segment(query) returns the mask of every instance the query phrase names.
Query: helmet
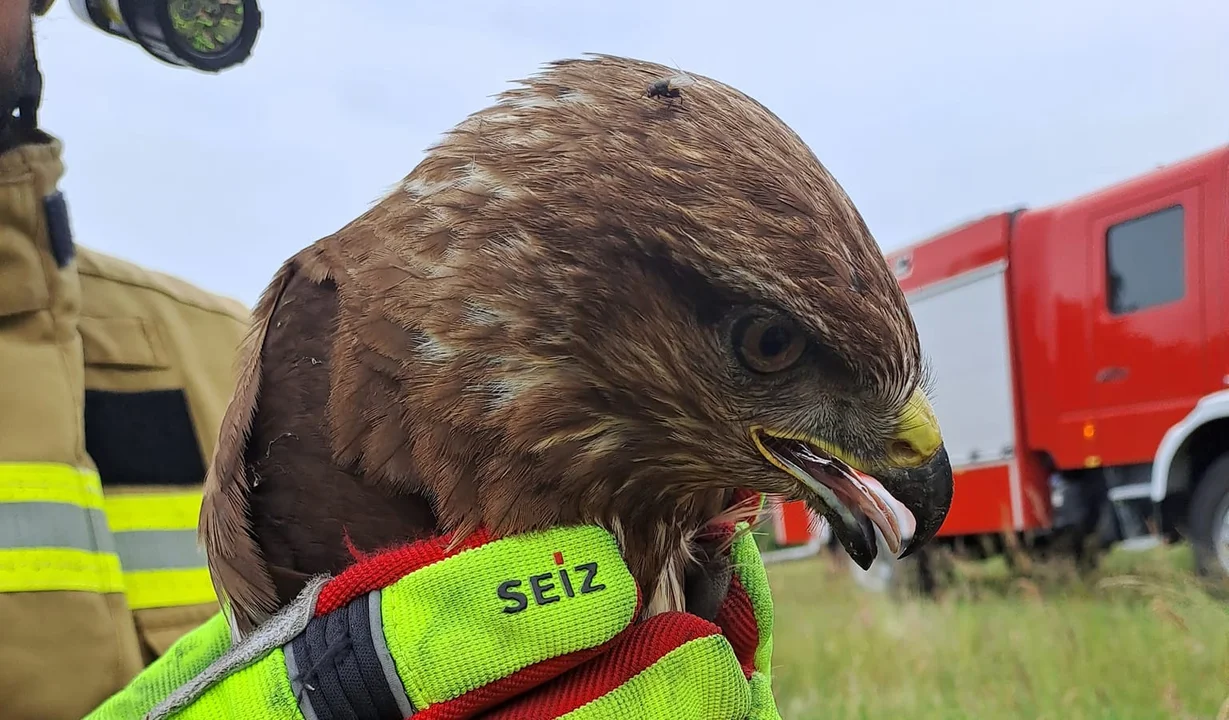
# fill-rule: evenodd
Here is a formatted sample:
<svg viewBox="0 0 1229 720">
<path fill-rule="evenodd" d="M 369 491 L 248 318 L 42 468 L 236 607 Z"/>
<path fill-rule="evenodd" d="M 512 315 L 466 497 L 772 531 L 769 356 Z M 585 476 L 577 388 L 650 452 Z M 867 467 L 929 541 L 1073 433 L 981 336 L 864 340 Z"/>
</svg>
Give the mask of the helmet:
<svg viewBox="0 0 1229 720">
<path fill-rule="evenodd" d="M 250 54 L 261 26 L 261 14 L 256 0 L 70 0 L 71 8 L 78 18 L 112 35 L 139 45 L 156 58 L 173 65 L 209 72 L 217 72 L 244 62 Z M 33 11 L 39 15 L 45 14 L 55 0 L 33 0 Z"/>
</svg>

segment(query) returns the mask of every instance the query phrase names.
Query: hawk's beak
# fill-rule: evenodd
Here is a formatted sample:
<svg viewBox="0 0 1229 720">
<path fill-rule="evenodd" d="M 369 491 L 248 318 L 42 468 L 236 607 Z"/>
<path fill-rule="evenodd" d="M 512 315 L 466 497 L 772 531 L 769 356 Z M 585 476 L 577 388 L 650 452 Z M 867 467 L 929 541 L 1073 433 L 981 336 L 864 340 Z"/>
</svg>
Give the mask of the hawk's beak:
<svg viewBox="0 0 1229 720">
<path fill-rule="evenodd" d="M 906 557 L 932 539 L 944 521 L 950 508 L 954 490 L 952 470 L 937 420 L 929 400 L 921 390 L 916 390 L 900 417 L 896 432 L 889 444 L 887 467 L 878 472 L 872 468 L 863 470 L 880 480 L 888 491 L 914 515 L 916 526 L 912 539 L 900 557 Z"/>
<path fill-rule="evenodd" d="M 885 454 L 886 462 L 868 463 L 821 439 L 759 427 L 750 429 L 754 443 L 768 461 L 800 481 L 798 496 L 830 521 L 835 534 L 852 558 L 863 568 L 869 568 L 878 551 L 873 527 L 878 527 L 892 552 L 900 552 L 902 540 L 909 540 L 900 557 L 906 557 L 933 538 L 947 516 L 953 493 L 952 471 L 935 414 L 925 394 L 917 390 L 900 414 Z M 912 532 L 903 532 L 895 504 L 911 514 Z"/>
</svg>

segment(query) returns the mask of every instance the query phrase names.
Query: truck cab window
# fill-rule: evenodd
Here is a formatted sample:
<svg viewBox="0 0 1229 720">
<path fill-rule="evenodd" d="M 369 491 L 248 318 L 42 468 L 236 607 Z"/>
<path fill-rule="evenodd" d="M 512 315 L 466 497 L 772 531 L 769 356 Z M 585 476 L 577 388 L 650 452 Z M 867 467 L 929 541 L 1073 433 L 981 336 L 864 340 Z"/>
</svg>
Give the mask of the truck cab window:
<svg viewBox="0 0 1229 720">
<path fill-rule="evenodd" d="M 1184 212 L 1181 204 L 1111 226 L 1106 235 L 1107 295 L 1108 308 L 1113 315 L 1127 314 L 1180 299 L 1185 293 L 1184 268 Z"/>
</svg>

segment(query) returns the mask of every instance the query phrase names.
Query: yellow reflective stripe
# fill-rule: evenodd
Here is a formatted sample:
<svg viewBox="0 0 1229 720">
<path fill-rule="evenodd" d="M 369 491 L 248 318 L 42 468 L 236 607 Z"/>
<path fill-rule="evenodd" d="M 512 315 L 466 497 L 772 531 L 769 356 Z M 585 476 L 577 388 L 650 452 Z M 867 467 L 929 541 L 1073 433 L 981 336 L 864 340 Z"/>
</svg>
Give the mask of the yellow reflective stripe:
<svg viewBox="0 0 1229 720">
<path fill-rule="evenodd" d="M 0 593 L 54 591 L 80 591 L 100 593 L 122 593 L 125 588 L 118 555 L 107 553 L 96 553 L 74 549 L 52 548 L 32 549 L 0 549 Z"/>
<path fill-rule="evenodd" d="M 171 570 L 144 570 L 124 573 L 123 580 L 126 590 L 129 607 L 135 610 L 153 608 L 172 607 L 216 602 L 216 596 L 207 568 L 202 568 Z"/>
<path fill-rule="evenodd" d="M 0 503 L 37 502 L 58 502 L 91 509 L 101 509 L 103 505 L 103 495 L 100 481 L 97 473 L 68 465 L 55 463 L 0 463 Z"/>
<path fill-rule="evenodd" d="M 126 494 L 107 494 L 104 503 L 109 526 L 113 532 L 153 530 L 195 530 L 198 524 L 203 494 L 199 491 Z"/>
<path fill-rule="evenodd" d="M 201 505 L 200 491 L 104 495 L 98 473 L 58 463 L 0 463 L 0 504 L 11 505 L 17 516 L 28 522 L 41 515 L 61 522 L 41 522 L 34 528 L 27 527 L 6 547 L 0 547 L 0 593 L 50 591 L 125 592 L 132 609 L 184 606 L 216 602 L 216 597 L 204 559 L 192 549 Z M 114 552 L 113 536 L 122 537 L 135 569 L 123 570 L 121 555 Z M 105 512 L 106 522 L 91 523 L 91 513 Z M 77 518 L 68 508 L 80 513 L 80 527 L 68 521 Z M 92 537 L 93 546 L 85 547 L 82 534 Z"/>
<path fill-rule="evenodd" d="M 202 496 L 198 491 L 107 494 L 105 501 L 105 511 L 125 568 L 124 578 L 129 606 L 134 609 L 172 607 L 216 602 L 216 595 L 207 569 L 204 555 L 195 546 Z"/>
<path fill-rule="evenodd" d="M 23 529 L 10 522 L 10 531 L 20 531 L 0 551 L 0 592 L 80 591 L 102 593 L 123 592 L 124 587 L 119 558 L 113 549 L 109 533 L 99 513 L 103 506 L 103 493 L 97 472 L 59 463 L 10 462 L 0 464 L 0 502 L 26 521 L 38 521 L 40 525 Z"/>
</svg>

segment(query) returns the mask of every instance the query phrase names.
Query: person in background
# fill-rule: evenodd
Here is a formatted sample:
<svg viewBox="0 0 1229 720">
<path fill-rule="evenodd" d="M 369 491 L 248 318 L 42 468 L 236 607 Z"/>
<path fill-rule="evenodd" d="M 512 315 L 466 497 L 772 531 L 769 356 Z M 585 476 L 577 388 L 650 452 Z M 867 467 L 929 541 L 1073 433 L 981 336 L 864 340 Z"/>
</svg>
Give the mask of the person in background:
<svg viewBox="0 0 1229 720">
<path fill-rule="evenodd" d="M 232 385 L 234 355 L 247 327 L 248 310 L 239 303 L 204 291 L 185 282 L 79 246 L 73 237 L 65 198 L 56 187 L 63 170 L 60 142 L 39 128 L 36 117 L 43 82 L 34 55 L 33 18 L 47 11 L 51 0 L 0 0 L 0 715 L 7 720 L 78 720 L 120 689 L 180 637 L 217 613 L 219 607 L 196 539 L 201 487 Z"/>
</svg>

